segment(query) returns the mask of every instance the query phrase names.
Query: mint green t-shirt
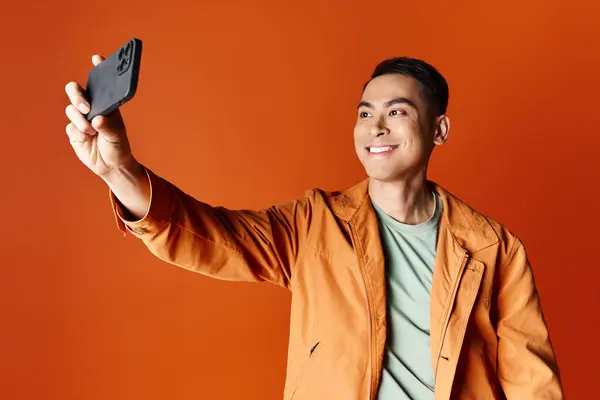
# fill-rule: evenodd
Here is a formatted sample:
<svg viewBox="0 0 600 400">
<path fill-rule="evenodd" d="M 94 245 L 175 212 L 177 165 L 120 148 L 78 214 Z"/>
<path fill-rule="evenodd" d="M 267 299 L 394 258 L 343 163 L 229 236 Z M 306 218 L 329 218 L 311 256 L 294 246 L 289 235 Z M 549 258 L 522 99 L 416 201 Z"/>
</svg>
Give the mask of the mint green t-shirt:
<svg viewBox="0 0 600 400">
<path fill-rule="evenodd" d="M 372 202 L 379 221 L 379 227 L 385 262 L 387 286 L 387 336 L 381 381 L 376 400 L 398 400 L 402 399 L 421 400 L 434 398 L 434 379 L 430 349 L 430 293 L 436 252 L 439 223 L 442 212 L 443 204 L 438 194 L 432 194 L 435 198 L 435 208 L 430 219 L 420 224 L 414 225 L 403 224 L 387 214 Z"/>
</svg>

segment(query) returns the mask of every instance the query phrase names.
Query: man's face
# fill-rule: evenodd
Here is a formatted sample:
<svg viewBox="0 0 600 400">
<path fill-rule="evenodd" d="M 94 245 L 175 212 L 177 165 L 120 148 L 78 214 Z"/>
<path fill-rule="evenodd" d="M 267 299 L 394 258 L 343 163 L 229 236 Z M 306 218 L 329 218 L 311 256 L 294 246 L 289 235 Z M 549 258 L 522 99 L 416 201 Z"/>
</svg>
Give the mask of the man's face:
<svg viewBox="0 0 600 400">
<path fill-rule="evenodd" d="M 427 106 L 422 96 L 420 83 L 411 77 L 399 74 L 387 74 L 372 79 L 365 88 L 357 112 L 357 120 L 354 130 L 355 150 L 369 177 L 382 181 L 392 181 L 426 168 L 434 143 L 435 120 L 429 116 Z M 382 146 L 391 146 L 391 150 L 386 148 Z"/>
</svg>

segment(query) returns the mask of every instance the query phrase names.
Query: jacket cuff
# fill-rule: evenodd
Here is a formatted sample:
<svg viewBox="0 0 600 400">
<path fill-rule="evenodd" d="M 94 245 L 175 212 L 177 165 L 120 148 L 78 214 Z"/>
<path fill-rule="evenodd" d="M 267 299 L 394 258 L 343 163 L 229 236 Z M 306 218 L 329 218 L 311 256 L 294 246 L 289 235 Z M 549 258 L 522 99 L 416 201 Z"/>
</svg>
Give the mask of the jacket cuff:
<svg viewBox="0 0 600 400">
<path fill-rule="evenodd" d="M 150 185 L 150 206 L 144 217 L 136 221 L 132 221 L 125 218 L 124 208 L 112 191 L 109 188 L 109 197 L 117 227 L 126 236 L 127 232 L 137 237 L 152 235 L 158 232 L 167 224 L 169 219 L 172 199 L 172 192 L 167 182 L 142 165 L 148 177 Z"/>
</svg>

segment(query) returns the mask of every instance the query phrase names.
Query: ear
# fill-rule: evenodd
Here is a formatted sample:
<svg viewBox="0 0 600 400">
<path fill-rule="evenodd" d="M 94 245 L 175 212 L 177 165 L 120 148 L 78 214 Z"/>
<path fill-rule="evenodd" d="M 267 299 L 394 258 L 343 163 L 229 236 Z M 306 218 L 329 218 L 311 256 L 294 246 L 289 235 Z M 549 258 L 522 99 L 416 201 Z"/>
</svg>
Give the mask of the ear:
<svg viewBox="0 0 600 400">
<path fill-rule="evenodd" d="M 450 128 L 450 121 L 447 115 L 443 115 L 436 117 L 433 141 L 435 145 L 440 145 L 444 144 L 447 140 Z"/>
</svg>

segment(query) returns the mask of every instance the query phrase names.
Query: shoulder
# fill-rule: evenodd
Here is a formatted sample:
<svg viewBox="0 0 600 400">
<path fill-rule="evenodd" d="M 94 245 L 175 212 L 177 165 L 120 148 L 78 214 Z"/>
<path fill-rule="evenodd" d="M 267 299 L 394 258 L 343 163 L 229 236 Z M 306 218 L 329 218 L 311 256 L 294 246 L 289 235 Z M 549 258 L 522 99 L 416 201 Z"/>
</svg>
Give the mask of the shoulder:
<svg viewBox="0 0 600 400">
<path fill-rule="evenodd" d="M 477 209 L 467 202 L 435 182 L 436 191 L 444 198 L 444 203 L 448 208 L 445 212 L 448 217 L 453 232 L 464 241 L 472 241 L 480 242 L 480 249 L 491 251 L 495 254 L 498 259 L 499 263 L 504 263 L 518 247 L 523 247 L 521 239 L 506 225 L 487 213 Z"/>
</svg>

